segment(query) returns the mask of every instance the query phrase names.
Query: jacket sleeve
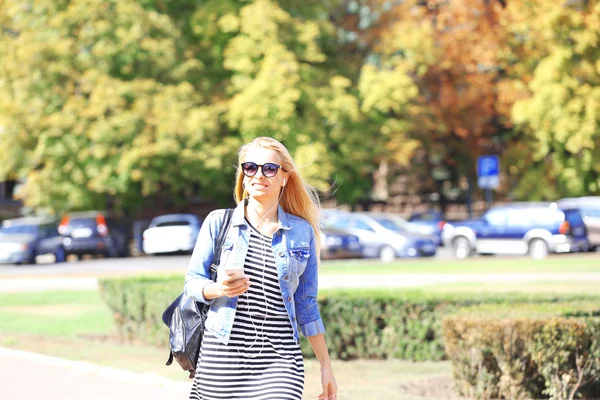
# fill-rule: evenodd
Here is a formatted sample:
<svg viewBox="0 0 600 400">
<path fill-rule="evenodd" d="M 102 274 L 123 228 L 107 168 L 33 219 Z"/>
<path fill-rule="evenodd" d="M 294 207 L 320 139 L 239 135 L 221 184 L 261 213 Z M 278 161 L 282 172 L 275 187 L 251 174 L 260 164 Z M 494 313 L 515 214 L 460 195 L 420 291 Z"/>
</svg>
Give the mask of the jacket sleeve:
<svg viewBox="0 0 600 400">
<path fill-rule="evenodd" d="M 303 335 L 307 337 L 324 333 L 325 329 L 320 314 L 317 302 L 318 286 L 318 258 L 315 233 L 311 225 L 307 223 L 310 230 L 309 255 L 306 268 L 299 278 L 299 284 L 294 296 L 295 306 L 297 314 L 298 325 Z"/>
<path fill-rule="evenodd" d="M 224 215 L 224 210 L 215 210 L 208 215 L 201 227 L 193 252 L 185 278 L 184 290 L 186 294 L 196 300 L 210 305 L 215 300 L 208 300 L 204 298 L 203 291 L 205 285 L 211 282 L 210 277 L 210 267 L 213 259 L 215 243 L 214 243 L 218 234 L 218 226 Z"/>
</svg>

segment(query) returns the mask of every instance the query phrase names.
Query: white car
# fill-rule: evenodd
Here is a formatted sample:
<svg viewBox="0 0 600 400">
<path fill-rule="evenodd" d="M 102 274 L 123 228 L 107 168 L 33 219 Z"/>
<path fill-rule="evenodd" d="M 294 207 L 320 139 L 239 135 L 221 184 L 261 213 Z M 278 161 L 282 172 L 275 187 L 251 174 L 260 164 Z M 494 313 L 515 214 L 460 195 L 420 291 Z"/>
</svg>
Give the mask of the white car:
<svg viewBox="0 0 600 400">
<path fill-rule="evenodd" d="M 143 232 L 143 251 L 147 254 L 161 254 L 182 252 L 191 253 L 194 248 L 202 222 L 198 217 L 192 214 L 167 214 L 153 218 L 148 229 Z"/>
</svg>

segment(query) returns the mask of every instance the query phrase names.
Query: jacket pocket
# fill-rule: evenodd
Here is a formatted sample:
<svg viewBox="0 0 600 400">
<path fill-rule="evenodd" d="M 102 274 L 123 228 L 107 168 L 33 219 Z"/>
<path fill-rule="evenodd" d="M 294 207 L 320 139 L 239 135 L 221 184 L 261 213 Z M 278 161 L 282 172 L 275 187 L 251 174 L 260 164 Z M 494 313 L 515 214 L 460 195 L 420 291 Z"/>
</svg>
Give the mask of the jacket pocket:
<svg viewBox="0 0 600 400">
<path fill-rule="evenodd" d="M 310 252 L 309 253 L 309 248 L 301 247 L 303 248 L 293 248 L 288 250 L 290 261 L 289 265 L 291 274 L 295 277 L 299 277 L 304 271 L 307 265 L 308 260 Z"/>
</svg>

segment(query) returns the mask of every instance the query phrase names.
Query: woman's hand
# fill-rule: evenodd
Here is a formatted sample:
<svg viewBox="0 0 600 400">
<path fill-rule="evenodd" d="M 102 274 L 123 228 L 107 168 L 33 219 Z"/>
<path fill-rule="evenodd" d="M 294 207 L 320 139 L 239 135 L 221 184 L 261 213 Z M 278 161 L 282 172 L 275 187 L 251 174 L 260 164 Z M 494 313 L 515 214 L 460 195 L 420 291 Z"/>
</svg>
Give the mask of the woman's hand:
<svg viewBox="0 0 600 400">
<path fill-rule="evenodd" d="M 318 400 L 337 400 L 337 391 L 338 387 L 331 367 L 323 368 L 322 366 L 321 371 L 321 379 L 323 390 L 323 392 L 319 395 Z"/>
<path fill-rule="evenodd" d="M 244 275 L 242 276 L 234 274 L 227 274 L 216 282 L 220 286 L 219 290 L 222 296 L 226 296 L 230 298 L 238 296 L 246 292 L 250 285 L 250 281 L 248 277 Z"/>
<path fill-rule="evenodd" d="M 250 286 L 250 280 L 242 271 L 241 275 L 228 273 L 218 278 L 217 282 L 211 282 L 206 284 L 203 289 L 203 294 L 205 299 L 209 300 L 225 296 L 231 298 L 242 294 L 247 291 Z"/>
</svg>

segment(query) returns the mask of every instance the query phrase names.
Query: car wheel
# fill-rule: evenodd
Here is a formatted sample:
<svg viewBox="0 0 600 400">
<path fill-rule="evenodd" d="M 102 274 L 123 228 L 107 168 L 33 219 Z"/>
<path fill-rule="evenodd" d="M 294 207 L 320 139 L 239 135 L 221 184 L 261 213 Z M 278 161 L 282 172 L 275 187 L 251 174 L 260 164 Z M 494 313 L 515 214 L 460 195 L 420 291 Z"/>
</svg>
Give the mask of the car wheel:
<svg viewBox="0 0 600 400">
<path fill-rule="evenodd" d="M 380 251 L 379 255 L 380 261 L 385 262 L 392 262 L 396 257 L 396 252 L 394 248 L 390 246 L 384 246 Z"/>
<path fill-rule="evenodd" d="M 127 246 L 123 246 L 118 253 L 118 257 L 123 258 L 128 257 L 130 256 L 130 252 L 128 247 Z"/>
<path fill-rule="evenodd" d="M 119 256 L 117 247 L 112 246 L 108 248 L 104 255 L 108 258 L 115 258 Z"/>
<path fill-rule="evenodd" d="M 54 254 L 55 258 L 55 263 L 62 263 L 66 261 L 66 253 L 64 248 L 62 247 L 58 247 L 55 252 Z"/>
<path fill-rule="evenodd" d="M 532 259 L 540 260 L 546 257 L 549 253 L 549 249 L 547 243 L 542 239 L 534 239 L 529 242 L 529 248 L 528 253 Z"/>
<path fill-rule="evenodd" d="M 36 259 L 37 255 L 35 250 L 33 250 L 26 263 L 29 264 L 36 264 Z"/>
<path fill-rule="evenodd" d="M 471 251 L 471 247 L 469 242 L 467 238 L 463 236 L 460 236 L 455 238 L 452 242 L 453 253 L 455 258 L 460 259 L 464 259 L 470 255 Z"/>
</svg>

